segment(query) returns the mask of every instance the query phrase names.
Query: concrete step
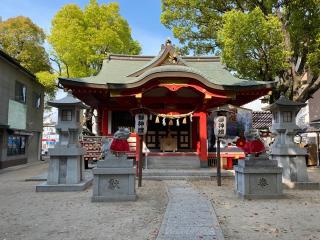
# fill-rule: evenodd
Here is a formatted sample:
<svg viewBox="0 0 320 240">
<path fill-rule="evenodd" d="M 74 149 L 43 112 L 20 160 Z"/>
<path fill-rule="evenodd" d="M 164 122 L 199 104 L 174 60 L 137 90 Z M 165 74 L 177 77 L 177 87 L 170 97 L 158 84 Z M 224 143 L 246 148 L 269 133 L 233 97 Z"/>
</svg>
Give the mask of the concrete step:
<svg viewBox="0 0 320 240">
<path fill-rule="evenodd" d="M 148 180 L 155 180 L 159 181 L 164 180 L 209 180 L 213 179 L 213 177 L 207 176 L 143 176 L 143 179 Z"/>
<path fill-rule="evenodd" d="M 148 168 L 153 169 L 191 169 L 200 168 L 200 161 L 198 157 L 199 156 L 149 156 L 147 159 L 147 164 Z"/>
<path fill-rule="evenodd" d="M 153 180 L 210 180 L 215 177 L 216 177 L 216 169 L 214 168 L 201 168 L 197 169 L 176 169 L 178 170 L 170 169 L 144 169 L 143 172 L 143 177 L 144 179 Z M 230 170 L 222 170 L 221 175 L 224 177 L 234 177 L 234 171 Z"/>
</svg>

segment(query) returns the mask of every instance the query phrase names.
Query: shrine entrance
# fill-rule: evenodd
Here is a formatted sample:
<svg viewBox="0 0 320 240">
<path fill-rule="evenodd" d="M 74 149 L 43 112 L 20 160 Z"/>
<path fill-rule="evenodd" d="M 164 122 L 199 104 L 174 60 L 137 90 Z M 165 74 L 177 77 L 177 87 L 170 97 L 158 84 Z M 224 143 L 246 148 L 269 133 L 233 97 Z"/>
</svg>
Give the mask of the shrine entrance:
<svg viewBox="0 0 320 240">
<path fill-rule="evenodd" d="M 146 137 L 146 145 L 148 149 L 152 152 L 184 152 L 195 151 L 192 147 L 192 134 L 191 123 L 189 119 L 186 119 L 184 123 L 177 122 L 180 120 L 172 120 L 171 123 L 169 119 L 169 124 L 165 126 L 161 123 L 156 123 L 149 119 L 148 126 L 148 131 Z"/>
<path fill-rule="evenodd" d="M 189 152 L 196 151 L 196 145 L 192 141 L 200 138 L 197 136 L 198 130 L 193 131 L 193 128 L 198 128 L 197 123 L 196 125 L 197 118 L 193 117 L 194 112 L 198 109 L 199 102 L 201 102 L 203 98 L 203 93 L 185 84 L 175 84 L 161 83 L 152 87 L 143 93 L 141 101 L 143 107 L 148 110 L 150 114 L 150 118 L 148 122 L 148 130 L 145 141 L 146 145 L 150 152 Z M 172 81 L 165 78 L 161 80 L 168 82 Z"/>
</svg>

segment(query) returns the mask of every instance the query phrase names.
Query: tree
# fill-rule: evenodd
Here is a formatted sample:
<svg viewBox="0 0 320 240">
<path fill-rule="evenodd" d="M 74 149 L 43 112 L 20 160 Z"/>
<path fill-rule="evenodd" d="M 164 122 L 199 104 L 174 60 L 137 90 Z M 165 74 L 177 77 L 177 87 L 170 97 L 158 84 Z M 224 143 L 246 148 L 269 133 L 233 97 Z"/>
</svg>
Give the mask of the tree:
<svg viewBox="0 0 320 240">
<path fill-rule="evenodd" d="M 51 59 L 56 62 L 60 69 L 62 74 L 71 77 L 82 77 L 96 74 L 101 68 L 103 60 L 111 53 L 132 54 L 140 54 L 141 48 L 138 42 L 132 39 L 131 35 L 131 31 L 127 22 L 119 13 L 119 5 L 116 3 L 103 4 L 99 5 L 96 0 L 90 0 L 89 4 L 82 10 L 79 6 L 72 4 L 65 5 L 54 17 L 52 21 L 51 35 L 49 37 L 49 41 L 53 47 L 55 57 Z"/>
<path fill-rule="evenodd" d="M 45 87 L 48 99 L 53 99 L 55 95 L 56 87 L 56 82 L 55 82 L 58 76 L 57 74 L 53 74 L 47 71 L 41 71 L 36 73 L 36 76 L 39 82 Z"/>
<path fill-rule="evenodd" d="M 278 73 L 289 67 L 285 60 L 290 56 L 290 52 L 286 51 L 283 36 L 282 37 L 281 23 L 276 16 L 269 15 L 265 17 L 262 11 L 258 8 L 257 8 L 247 14 L 234 10 L 225 13 L 223 17 L 223 27 L 218 32 L 218 40 L 221 44 L 222 50 L 222 59 L 227 63 L 230 69 L 237 70 L 237 74 L 242 78 L 247 78 L 265 81 L 272 81 Z M 251 30 L 256 29 L 254 32 Z"/>
<path fill-rule="evenodd" d="M 23 16 L 19 16 L 14 18 L 10 18 L 6 21 L 0 22 L 0 48 L 11 56 L 19 61 L 21 65 L 37 76 L 38 81 L 44 85 L 46 93 L 53 97 L 55 90 L 55 76 L 51 74 L 51 68 L 48 55 L 43 46 L 46 36 L 42 29 L 32 22 L 29 18 Z"/>
<path fill-rule="evenodd" d="M 170 28 L 183 46 L 185 53 L 191 50 L 196 54 L 216 53 L 221 50 L 222 60 L 230 70 L 234 71 L 241 77 L 255 80 L 272 81 L 277 77 L 280 79 L 271 99 L 277 98 L 282 91 L 295 100 L 306 101 L 320 86 L 319 70 L 320 40 L 320 0 L 196 0 L 162 0 L 162 10 L 161 21 L 166 27 Z M 308 84 L 302 89 L 304 76 L 308 76 Z"/>
<path fill-rule="evenodd" d="M 23 16 L 19 16 L 14 18 L 10 18 L 6 21 L 0 22 L 0 48 L 2 49 L 11 56 L 19 61 L 21 65 L 33 73 L 36 73 L 40 71 L 50 71 L 50 65 L 48 56 L 43 46 L 45 39 L 45 35 L 42 29 L 32 22 L 29 18 Z"/>
</svg>

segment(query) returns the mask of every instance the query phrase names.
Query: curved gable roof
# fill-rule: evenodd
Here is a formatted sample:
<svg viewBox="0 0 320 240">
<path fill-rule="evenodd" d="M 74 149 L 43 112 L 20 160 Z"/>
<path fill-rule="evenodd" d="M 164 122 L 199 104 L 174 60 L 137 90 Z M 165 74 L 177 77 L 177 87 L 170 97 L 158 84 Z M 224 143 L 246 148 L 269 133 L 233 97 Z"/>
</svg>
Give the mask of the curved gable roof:
<svg viewBox="0 0 320 240">
<path fill-rule="evenodd" d="M 250 87 L 265 86 L 270 87 L 269 83 L 258 81 L 240 79 L 231 74 L 220 62 L 220 58 L 216 56 L 194 57 L 179 57 L 177 63 L 166 64 L 166 60 L 173 54 L 174 49 L 172 45 L 166 44 L 162 49 L 158 55 L 154 57 L 150 56 L 111 55 L 103 63 L 102 69 L 97 75 L 84 78 L 59 78 L 63 82 L 68 81 L 69 84 L 73 82 L 80 85 L 93 84 L 97 86 L 103 86 L 113 88 L 113 86 L 117 88 L 128 88 L 141 85 L 138 83 L 145 83 L 144 79 L 152 79 L 147 77 L 157 73 L 168 76 L 171 75 L 177 77 L 177 73 L 184 75 L 194 76 L 199 79 L 201 78 L 201 82 L 211 87 L 220 89 L 234 87 Z"/>
</svg>

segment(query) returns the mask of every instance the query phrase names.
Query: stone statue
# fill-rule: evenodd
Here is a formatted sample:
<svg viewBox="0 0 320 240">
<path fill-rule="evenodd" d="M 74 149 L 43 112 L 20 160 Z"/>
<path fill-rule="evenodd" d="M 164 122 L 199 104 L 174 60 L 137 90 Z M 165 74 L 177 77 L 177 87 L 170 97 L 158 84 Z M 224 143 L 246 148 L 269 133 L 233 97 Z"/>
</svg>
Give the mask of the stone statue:
<svg viewBox="0 0 320 240">
<path fill-rule="evenodd" d="M 130 132 L 128 128 L 124 128 L 120 127 L 116 133 L 114 134 L 112 142 L 110 146 L 110 150 L 114 155 L 119 156 L 120 156 L 128 152 L 129 152 L 129 145 L 127 141 L 130 135 Z"/>
<path fill-rule="evenodd" d="M 261 154 L 265 154 L 266 150 L 265 146 L 263 142 L 260 138 L 259 133 L 257 129 L 249 129 L 245 134 L 245 141 L 243 138 L 239 138 L 237 141 L 237 146 L 242 149 L 245 153 L 246 154 L 257 156 Z"/>
<path fill-rule="evenodd" d="M 101 157 L 102 159 L 106 159 L 105 158 L 108 154 L 110 151 L 111 139 L 110 139 L 103 137 L 101 141 L 102 142 L 101 153 L 102 156 Z"/>
</svg>

